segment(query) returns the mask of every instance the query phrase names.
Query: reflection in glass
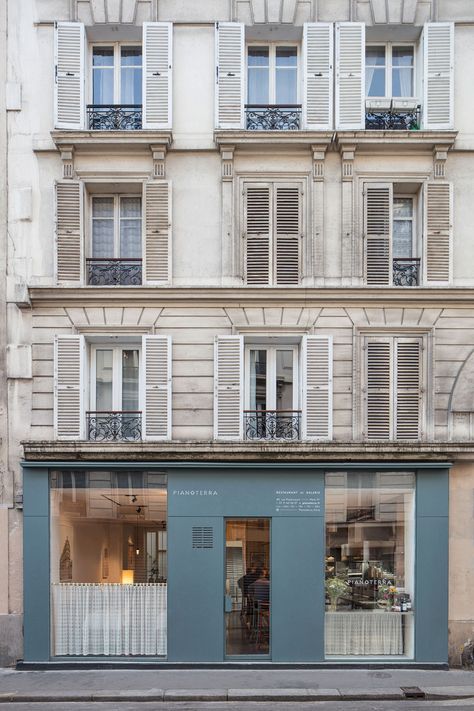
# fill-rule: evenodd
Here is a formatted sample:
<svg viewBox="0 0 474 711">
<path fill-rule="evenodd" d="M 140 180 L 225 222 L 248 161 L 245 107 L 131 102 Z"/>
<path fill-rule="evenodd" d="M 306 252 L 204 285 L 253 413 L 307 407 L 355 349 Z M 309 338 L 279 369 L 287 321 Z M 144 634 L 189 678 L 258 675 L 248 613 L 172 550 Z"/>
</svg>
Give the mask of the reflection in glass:
<svg viewBox="0 0 474 711">
<path fill-rule="evenodd" d="M 414 52 L 412 47 L 393 47 L 392 52 L 392 97 L 413 97 L 413 91 Z"/>
<path fill-rule="evenodd" d="M 369 97 L 384 97 L 385 95 L 385 47 L 382 46 L 378 47 L 366 47 L 366 95 Z"/>
<path fill-rule="evenodd" d="M 394 258 L 412 258 L 413 254 L 413 199 L 409 197 L 403 198 L 393 198 L 393 254 Z"/>
<path fill-rule="evenodd" d="M 92 200 L 92 256 L 95 258 L 110 258 L 114 256 L 114 197 L 94 197 Z"/>
<path fill-rule="evenodd" d="M 278 349 L 276 352 L 276 410 L 293 411 L 293 350 L 284 350 Z"/>
<path fill-rule="evenodd" d="M 414 536 L 415 479 L 413 473 L 397 472 L 369 472 L 355 473 L 336 472 L 326 474 L 326 626 L 325 646 L 327 655 L 394 656 L 413 656 Z"/>
<path fill-rule="evenodd" d="M 142 51 L 140 47 L 121 47 L 121 75 L 120 79 L 121 89 L 121 95 L 120 104 L 133 104 L 137 105 L 142 103 Z"/>
<path fill-rule="evenodd" d="M 226 521 L 225 615 L 226 619 L 226 655 L 244 655 L 269 654 L 270 644 L 270 519 L 236 519 Z"/>
<path fill-rule="evenodd" d="M 250 398 L 249 409 L 254 410 L 263 411 L 267 410 L 267 350 L 250 350 Z"/>
<path fill-rule="evenodd" d="M 280 105 L 289 104 L 295 104 L 297 101 L 297 47 L 276 47 L 276 56 L 275 103 Z"/>
<path fill-rule="evenodd" d="M 75 472 L 54 471 L 51 475 L 50 505 L 51 509 L 51 570 L 52 636 L 53 656 L 153 656 L 166 654 L 167 582 L 166 550 L 167 508 L 166 476 L 155 472 L 99 471 Z"/>
<path fill-rule="evenodd" d="M 98 349 L 96 352 L 96 411 L 113 411 L 113 351 L 110 349 Z"/>
<path fill-rule="evenodd" d="M 142 229 L 141 210 L 141 197 L 122 197 L 120 200 L 120 258 L 141 258 L 141 233 Z"/>
<path fill-rule="evenodd" d="M 93 104 L 114 104 L 114 51 L 113 47 L 93 47 L 92 69 L 93 99 Z"/>
<path fill-rule="evenodd" d="M 134 411 L 138 410 L 139 404 L 139 350 L 122 350 L 122 411 Z"/>
<path fill-rule="evenodd" d="M 254 105 L 263 104 L 265 105 L 269 103 L 269 51 L 268 47 L 248 47 L 248 103 Z"/>
</svg>

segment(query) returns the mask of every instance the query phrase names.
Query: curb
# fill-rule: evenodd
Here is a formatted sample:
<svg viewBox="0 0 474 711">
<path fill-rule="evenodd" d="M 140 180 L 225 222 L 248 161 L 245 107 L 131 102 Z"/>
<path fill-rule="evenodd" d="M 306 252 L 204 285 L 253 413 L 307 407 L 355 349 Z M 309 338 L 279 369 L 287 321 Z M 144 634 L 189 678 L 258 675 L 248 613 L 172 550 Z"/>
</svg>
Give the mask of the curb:
<svg viewBox="0 0 474 711">
<path fill-rule="evenodd" d="M 159 689 L 115 691 L 102 690 L 98 691 L 50 692 L 0 692 L 0 702 L 44 702 L 58 703 L 63 702 L 161 702 L 186 701 L 197 702 L 238 701 L 242 702 L 257 701 L 272 701 L 276 702 L 293 701 L 305 702 L 312 701 L 367 701 L 402 700 L 406 698 L 400 688 L 370 689 L 332 689 L 286 688 L 261 689 L 197 689 L 163 690 Z M 474 698 L 474 687 L 419 687 L 424 694 L 424 700 L 449 700 Z"/>
</svg>

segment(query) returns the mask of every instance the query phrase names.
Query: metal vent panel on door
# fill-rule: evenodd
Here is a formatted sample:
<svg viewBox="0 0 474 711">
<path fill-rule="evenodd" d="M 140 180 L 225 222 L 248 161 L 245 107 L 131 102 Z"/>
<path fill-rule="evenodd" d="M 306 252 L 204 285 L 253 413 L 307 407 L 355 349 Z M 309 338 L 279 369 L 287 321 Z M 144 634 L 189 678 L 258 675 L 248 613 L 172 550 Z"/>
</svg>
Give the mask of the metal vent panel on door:
<svg viewBox="0 0 474 711">
<path fill-rule="evenodd" d="M 192 547 L 196 549 L 212 549 L 214 546 L 214 532 L 213 527 L 202 526 L 193 526 L 192 529 Z"/>
</svg>

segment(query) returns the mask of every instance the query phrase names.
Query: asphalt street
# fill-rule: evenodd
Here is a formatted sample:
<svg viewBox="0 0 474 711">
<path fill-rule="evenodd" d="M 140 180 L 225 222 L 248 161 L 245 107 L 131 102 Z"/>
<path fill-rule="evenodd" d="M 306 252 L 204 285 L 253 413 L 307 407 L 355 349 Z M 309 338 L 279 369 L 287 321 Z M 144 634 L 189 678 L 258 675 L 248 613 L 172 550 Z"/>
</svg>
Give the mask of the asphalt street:
<svg viewBox="0 0 474 711">
<path fill-rule="evenodd" d="M 0 703 L 0 711 L 68 711 L 216 711 L 427 711 L 431 709 L 435 711 L 462 709 L 474 709 L 474 698 L 465 700 L 439 701 L 400 701 L 372 702 L 368 701 L 300 702 L 295 703 L 277 702 L 228 702 L 204 703 L 194 702 L 150 703 L 146 702 L 134 703 L 103 703 L 99 702 L 87 703 L 70 703 L 66 704 L 62 702 L 52 703 Z"/>
</svg>

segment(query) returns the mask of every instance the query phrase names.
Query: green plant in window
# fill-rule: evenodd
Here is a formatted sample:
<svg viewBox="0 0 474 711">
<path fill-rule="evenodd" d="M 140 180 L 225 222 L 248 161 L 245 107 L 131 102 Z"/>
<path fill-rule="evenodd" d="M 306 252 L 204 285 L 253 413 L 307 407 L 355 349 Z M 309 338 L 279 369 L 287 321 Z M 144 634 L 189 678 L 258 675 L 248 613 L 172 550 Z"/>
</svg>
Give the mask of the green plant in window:
<svg viewBox="0 0 474 711">
<path fill-rule="evenodd" d="M 346 580 L 340 577 L 335 576 L 333 577 L 326 578 L 325 587 L 326 593 L 330 600 L 331 610 L 336 610 L 338 599 L 349 593 L 350 587 Z"/>
</svg>

